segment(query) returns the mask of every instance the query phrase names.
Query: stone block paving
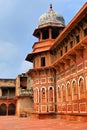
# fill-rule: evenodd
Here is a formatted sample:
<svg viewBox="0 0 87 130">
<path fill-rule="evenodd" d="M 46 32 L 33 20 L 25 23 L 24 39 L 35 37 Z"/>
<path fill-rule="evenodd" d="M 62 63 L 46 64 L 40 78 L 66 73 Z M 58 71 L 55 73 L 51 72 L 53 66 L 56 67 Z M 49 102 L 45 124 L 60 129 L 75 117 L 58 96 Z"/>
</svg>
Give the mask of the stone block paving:
<svg viewBox="0 0 87 130">
<path fill-rule="evenodd" d="M 0 130 L 87 130 L 87 122 L 82 122 L 78 121 L 80 122 L 74 121 L 70 121 L 59 119 L 48 119 L 42 120 L 36 119 L 24 118 L 20 118 L 13 116 L 8 117 L 10 116 L 2 116 L 4 117 L 0 117 Z"/>
</svg>

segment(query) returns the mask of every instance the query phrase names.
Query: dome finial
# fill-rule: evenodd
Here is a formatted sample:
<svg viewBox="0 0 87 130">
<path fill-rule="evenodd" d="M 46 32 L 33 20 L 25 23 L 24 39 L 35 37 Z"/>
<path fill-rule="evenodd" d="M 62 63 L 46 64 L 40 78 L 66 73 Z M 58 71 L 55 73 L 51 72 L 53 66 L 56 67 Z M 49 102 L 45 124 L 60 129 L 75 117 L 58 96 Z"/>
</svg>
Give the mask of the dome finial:
<svg viewBox="0 0 87 130">
<path fill-rule="evenodd" d="M 50 11 L 52 11 L 52 4 L 50 4 Z"/>
<path fill-rule="evenodd" d="M 51 26 L 60 27 L 64 27 L 65 26 L 65 22 L 63 16 L 58 13 L 55 12 L 52 8 L 52 4 L 50 4 L 50 6 L 48 7 L 50 7 L 48 12 L 43 14 L 39 17 L 39 26 L 37 27 L 44 27 Z"/>
</svg>

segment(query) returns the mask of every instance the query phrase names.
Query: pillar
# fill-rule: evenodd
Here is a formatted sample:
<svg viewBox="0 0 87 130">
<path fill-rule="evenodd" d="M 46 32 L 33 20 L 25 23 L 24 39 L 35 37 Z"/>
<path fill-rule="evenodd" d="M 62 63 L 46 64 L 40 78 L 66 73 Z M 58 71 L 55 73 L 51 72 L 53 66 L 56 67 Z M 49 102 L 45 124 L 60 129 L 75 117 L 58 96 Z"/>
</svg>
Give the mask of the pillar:
<svg viewBox="0 0 87 130">
<path fill-rule="evenodd" d="M 0 96 L 2 96 L 2 89 L 0 87 Z"/>
<path fill-rule="evenodd" d="M 42 39 L 42 32 L 40 30 L 40 42 Z"/>
<path fill-rule="evenodd" d="M 49 39 L 52 39 L 52 30 L 53 29 L 49 28 Z"/>
</svg>

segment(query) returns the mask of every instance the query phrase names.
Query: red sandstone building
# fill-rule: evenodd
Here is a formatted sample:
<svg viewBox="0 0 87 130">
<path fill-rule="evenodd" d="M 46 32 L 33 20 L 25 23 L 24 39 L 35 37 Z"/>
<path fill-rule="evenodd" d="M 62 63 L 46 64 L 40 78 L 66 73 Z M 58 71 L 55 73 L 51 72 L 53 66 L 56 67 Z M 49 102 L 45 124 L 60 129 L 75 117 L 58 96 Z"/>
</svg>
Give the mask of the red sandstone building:
<svg viewBox="0 0 87 130">
<path fill-rule="evenodd" d="M 30 78 L 27 77 L 27 75 L 23 74 L 19 75 L 18 75 L 16 79 L 0 79 L 0 116 L 5 115 L 15 115 L 20 117 L 23 116 L 29 116 L 31 112 L 32 114 L 33 110 L 33 92 L 30 86 L 31 86 Z"/>
<path fill-rule="evenodd" d="M 27 72 L 28 76 L 30 76 L 33 81 L 32 88 L 33 86 L 34 96 L 34 115 L 35 113 L 38 118 L 44 118 L 54 116 L 64 118 L 78 118 L 82 116 L 86 116 L 87 114 L 87 3 L 85 3 L 85 4 L 79 11 L 76 15 L 70 22 L 66 27 L 64 19 L 61 15 L 54 12 L 51 4 L 49 12 L 46 13 L 42 15 L 39 19 L 39 23 L 38 28 L 35 29 L 33 35 L 38 38 L 38 42 L 35 42 L 32 48 L 34 48 L 33 49 L 32 53 L 28 54 L 26 58 L 26 60 L 33 63 L 33 68 L 31 69 Z"/>
<path fill-rule="evenodd" d="M 14 115 L 15 114 L 16 106 L 16 101 L 17 101 L 15 97 L 15 79 L 0 79 L 0 115 Z"/>
<path fill-rule="evenodd" d="M 65 22 L 63 16 L 54 12 L 52 8 L 52 5 L 50 5 L 50 10 L 39 18 L 39 23 L 38 28 L 35 29 L 33 35 L 38 38 L 38 41 L 34 43 L 32 52 L 27 55 L 26 60 L 33 63 L 33 68 L 29 70 L 26 74 L 19 75 L 16 79 L 15 88 L 15 114 L 19 116 L 23 116 L 24 113 L 26 116 L 33 115 L 34 117 L 41 118 L 61 118 L 73 120 L 77 120 L 86 119 L 87 121 L 87 3 L 85 3 L 85 4 L 70 22 L 67 26 L 65 26 Z M 0 99 L 0 105 L 2 100 L 3 99 Z"/>
</svg>

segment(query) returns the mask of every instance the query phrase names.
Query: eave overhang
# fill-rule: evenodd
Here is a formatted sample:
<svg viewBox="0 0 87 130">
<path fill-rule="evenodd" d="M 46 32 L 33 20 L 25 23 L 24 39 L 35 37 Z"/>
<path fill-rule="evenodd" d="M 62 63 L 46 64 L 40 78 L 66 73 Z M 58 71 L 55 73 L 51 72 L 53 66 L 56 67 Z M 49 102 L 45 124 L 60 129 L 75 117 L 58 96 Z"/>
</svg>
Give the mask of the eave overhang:
<svg viewBox="0 0 87 130">
<path fill-rule="evenodd" d="M 33 52 L 28 54 L 25 59 L 26 61 L 33 62 L 33 60 L 35 56 L 44 52 L 50 51 L 48 49 L 46 50 L 37 52 Z"/>
<path fill-rule="evenodd" d="M 69 60 L 71 60 L 72 59 L 75 63 L 76 61 L 76 55 L 79 54 L 81 56 L 83 56 L 83 49 L 85 49 L 86 48 L 87 50 L 87 35 L 86 37 L 74 46 L 67 52 L 62 56 L 55 61 L 52 65 L 52 66 L 57 67 L 55 66 L 59 66 L 59 64 L 65 64 L 67 61 L 69 64 Z"/>
<path fill-rule="evenodd" d="M 55 70 L 54 66 L 46 66 L 37 68 L 30 69 L 28 69 L 30 70 L 26 72 L 26 74 L 31 75 L 33 73 L 41 71 L 48 70 L 50 69 Z"/>
<path fill-rule="evenodd" d="M 39 35 L 40 31 L 45 29 L 46 28 L 51 28 L 49 27 L 56 28 L 61 28 L 59 27 L 64 28 L 66 26 L 59 26 L 58 24 L 48 23 L 46 24 L 41 27 L 36 28 L 33 33 L 33 36 L 37 36 L 35 37 L 39 38 Z"/>
<path fill-rule="evenodd" d="M 63 30 L 60 34 L 56 39 L 50 49 L 51 51 L 55 49 L 58 44 L 62 44 L 61 43 L 64 39 L 64 38 L 68 37 L 67 36 L 70 32 L 70 30 L 71 32 L 76 25 L 77 27 L 77 25 L 81 20 L 82 19 L 83 19 L 86 14 L 87 17 L 87 1 L 83 6 L 74 17 L 70 22 Z"/>
</svg>

